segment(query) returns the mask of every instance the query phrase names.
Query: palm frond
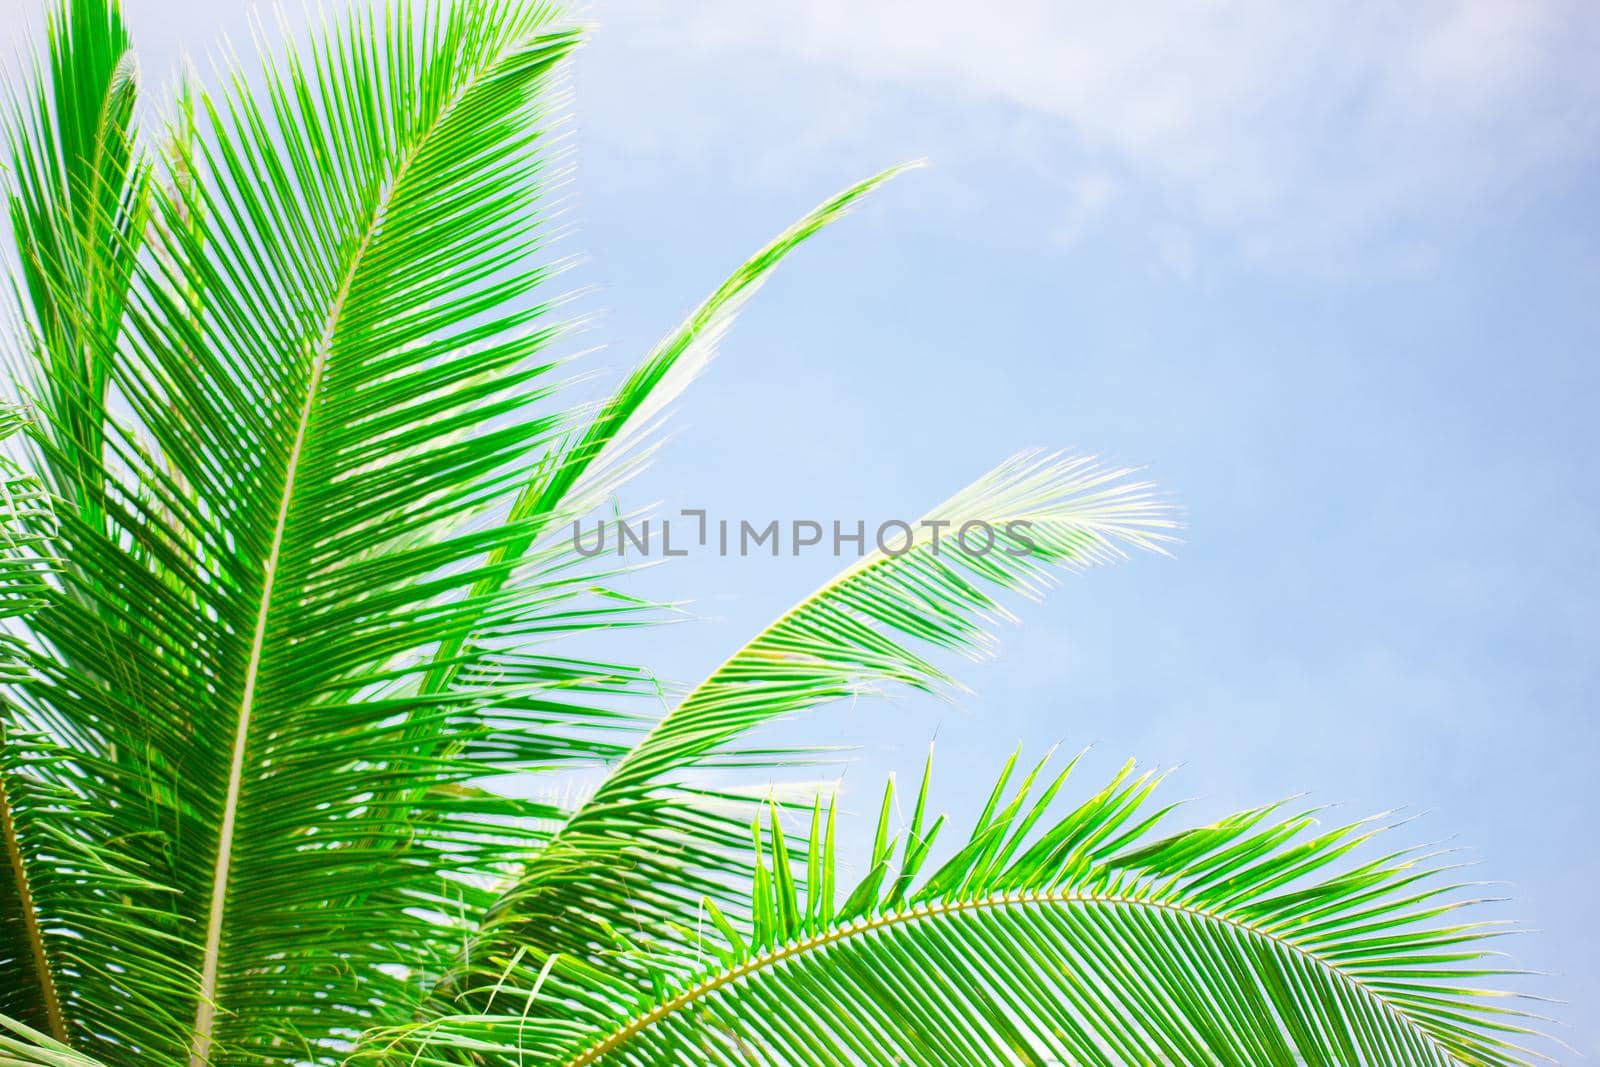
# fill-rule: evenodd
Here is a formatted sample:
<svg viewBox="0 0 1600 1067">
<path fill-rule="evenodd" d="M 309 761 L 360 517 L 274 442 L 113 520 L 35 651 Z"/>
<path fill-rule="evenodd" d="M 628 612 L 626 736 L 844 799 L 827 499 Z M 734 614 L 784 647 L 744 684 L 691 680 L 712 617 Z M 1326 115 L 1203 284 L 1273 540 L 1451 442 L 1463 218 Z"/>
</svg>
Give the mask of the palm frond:
<svg viewBox="0 0 1600 1067">
<path fill-rule="evenodd" d="M 32 95 L 11 100 L 10 142 L 11 172 L 7 203 L 18 255 L 19 297 L 29 310 L 34 335 L 28 339 L 38 369 L 18 363 L 19 379 L 37 391 L 36 401 L 49 415 L 39 423 L 48 440 L 46 472 L 51 489 L 88 507 L 86 480 L 92 484 L 101 459 L 106 405 L 133 272 L 147 217 L 147 170 L 136 147 L 133 114 L 137 93 L 137 67 L 119 7 L 109 0 L 96 0 L 54 7 L 48 21 L 47 73 L 35 69 Z"/>
<path fill-rule="evenodd" d="M 114 970 L 131 967 L 135 974 L 163 972 L 174 941 L 152 945 L 134 940 L 109 957 L 83 936 L 85 931 L 116 937 L 131 894 L 161 895 L 166 888 L 127 868 L 119 850 L 103 847 L 106 826 L 119 824 L 115 811 L 95 811 L 83 779 L 94 776 L 94 764 L 76 759 L 77 753 L 27 725 L 27 718 L 0 696 L 0 843 L 5 861 L 0 881 L 0 1023 L 15 1031 L 0 1041 L 20 1061 L 86 1065 L 91 1062 L 63 1045 L 71 1036 L 66 1005 L 85 1008 L 73 1013 L 77 1024 L 92 1026 L 120 1009 L 114 1002 L 92 1007 L 81 1002 L 82 989 L 110 997 L 126 988 Z M 58 534 L 56 512 L 42 484 L 0 455 L 0 622 L 22 620 L 53 603 L 58 560 L 43 554 Z M 0 628 L 0 682 L 21 688 L 38 679 L 29 667 L 36 659 L 16 633 Z M 0 407 L 0 441 L 32 423 L 21 409 Z M 136 1016 L 125 1025 L 123 1033 L 142 1033 L 147 1020 Z M 32 1031 L 32 1026 L 48 1031 L 48 1038 Z"/>
<path fill-rule="evenodd" d="M 745 303 L 757 292 L 777 266 L 804 242 L 845 215 L 865 197 L 896 176 L 922 164 L 913 162 L 887 169 L 845 189 L 821 203 L 743 263 L 675 329 L 667 334 L 630 374 L 568 450 L 566 462 L 551 468 L 553 477 L 530 488 L 524 499 L 532 510 L 577 519 L 610 497 L 653 451 L 656 434 L 672 404 L 705 371 Z"/>
<path fill-rule="evenodd" d="M 488 912 L 484 929 L 434 1001 L 497 983 L 514 953 L 535 970 L 551 953 L 596 953 L 658 938 L 696 913 L 698 899 L 740 872 L 741 815 L 709 806 L 703 793 L 683 788 L 679 776 L 758 724 L 892 684 L 937 691 L 954 683 L 918 649 L 929 647 L 977 655 L 992 641 L 987 623 L 1007 613 L 993 593 L 1005 589 L 1037 596 L 1051 580 L 1050 567 L 1078 568 L 1119 558 L 1127 545 L 1158 550 L 1173 526 L 1166 506 L 1124 470 L 1107 469 L 1088 459 L 1029 453 L 1011 459 L 936 509 L 913 529 L 914 538 L 867 555 L 764 630 L 670 711 L 618 766 L 509 891 Z"/>
<path fill-rule="evenodd" d="M 22 794 L 23 784 L 9 764 L 18 748 L 11 739 L 5 717 L 0 717 L 0 841 L 6 861 L 0 881 L 0 980 L 0 1017 L 16 1016 L 18 1028 L 30 1021 L 50 1029 L 57 1040 L 65 1036 L 53 971 L 46 956 L 45 943 L 33 901 L 34 886 L 25 852 L 35 836 L 28 832 L 28 805 Z M 48 591 L 45 576 L 46 561 L 37 550 L 46 539 L 54 516 L 43 487 L 7 457 L 0 454 L 0 683 L 18 680 L 22 657 L 15 651 L 13 635 L 4 628 L 7 621 L 27 614 L 45 602 Z M 0 442 L 27 424 L 24 413 L 14 407 L 0 406 Z"/>
<path fill-rule="evenodd" d="M 50 411 L 51 439 L 71 441 L 75 486 L 50 549 L 67 561 L 58 593 L 27 622 L 28 676 L 12 688 L 16 733 L 55 747 L 26 761 L 39 783 L 94 802 L 61 823 L 78 848 L 147 880 L 114 907 L 90 906 L 97 890 L 59 880 L 59 899 L 34 898 L 64 938 L 95 945 L 93 973 L 73 973 L 61 1005 L 74 1041 L 158 1060 L 223 1056 L 330 1059 L 340 1041 L 387 1013 L 404 1018 L 432 960 L 442 960 L 488 880 L 535 842 L 560 811 L 489 793 L 471 783 L 579 754 L 518 721 L 537 692 L 542 710 L 633 685 L 637 673 L 574 659 L 515 660 L 504 640 L 601 624 L 622 612 L 616 602 L 583 607 L 596 578 L 558 550 L 500 556 L 525 539 L 525 524 L 494 521 L 568 426 L 542 353 L 559 333 L 535 294 L 551 272 L 537 260 L 550 78 L 578 38 L 538 2 L 472 0 L 380 16 L 363 12 L 270 63 L 263 84 L 198 99 L 196 127 L 173 141 L 170 181 L 151 184 L 152 248 L 137 264 L 108 378 L 128 425 L 95 408 L 82 432 Z M 433 694 L 422 688 L 434 652 L 476 634 L 487 639 L 458 665 L 472 684 Z M 41 345 L 38 376 L 53 385 L 71 377 Z M 482 591 L 484 577 L 514 569 L 520 579 Z M 440 758 L 438 737 L 448 737 L 459 759 Z"/>
<path fill-rule="evenodd" d="M 0 1063 L 10 1067 L 104 1067 L 99 1062 L 74 1050 L 57 1039 L 36 1030 L 19 1021 L 0 1014 Z"/>
<path fill-rule="evenodd" d="M 36 477 L 26 471 L 7 455 L 0 454 L 0 621 L 27 615 L 44 603 L 49 591 L 48 578 L 52 563 L 46 553 L 55 529 L 55 512 L 49 493 Z M 26 409 L 0 402 L 0 442 L 5 441 L 30 424 Z M 0 646 L 0 680 L 9 662 Z"/>
<path fill-rule="evenodd" d="M 903 838 L 892 837 L 887 792 L 866 877 L 849 892 L 836 888 L 835 810 L 818 811 L 795 856 L 774 815 L 764 841 L 758 824 L 751 927 L 743 932 L 707 900 L 705 920 L 655 950 L 677 955 L 676 965 L 653 968 L 676 979 L 641 987 L 627 969 L 565 957 L 551 957 L 536 983 L 504 983 L 494 992 L 497 1009 L 392 1031 L 368 1047 L 410 1064 L 452 1063 L 463 1051 L 483 1061 L 560 1064 L 918 1064 L 929 1065 L 1184 1063 L 1524 1064 L 1525 1013 L 1496 1003 L 1507 994 L 1491 987 L 1510 973 L 1485 960 L 1500 925 L 1456 917 L 1472 900 L 1437 855 L 1413 849 L 1375 850 L 1385 817 L 1321 829 L 1313 811 L 1287 815 L 1275 804 L 1163 836 L 1172 808 L 1151 802 L 1159 777 L 1128 765 L 1085 801 L 1061 813 L 1056 804 L 1073 764 L 1037 788 L 1043 763 L 1010 792 L 1012 760 L 965 843 L 931 874 L 924 870 L 940 824 L 926 822 L 927 778 Z"/>
</svg>

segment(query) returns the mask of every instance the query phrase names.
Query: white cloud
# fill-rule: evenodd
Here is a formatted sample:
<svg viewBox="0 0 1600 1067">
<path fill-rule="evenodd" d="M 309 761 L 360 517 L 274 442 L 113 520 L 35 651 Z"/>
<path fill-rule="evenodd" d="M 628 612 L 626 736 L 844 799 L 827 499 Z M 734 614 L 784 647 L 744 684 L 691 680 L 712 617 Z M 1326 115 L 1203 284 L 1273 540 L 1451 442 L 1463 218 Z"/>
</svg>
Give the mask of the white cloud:
<svg viewBox="0 0 1600 1067">
<path fill-rule="evenodd" d="M 1115 5 L 1022 0 L 982 10 L 954 0 L 751 4 L 726 0 L 697 6 L 678 29 L 687 46 L 711 53 L 776 52 L 926 95 L 1002 103 L 1051 121 L 1065 141 L 1092 154 L 1105 187 L 1138 186 L 1168 203 L 1180 223 L 1226 234 L 1256 258 L 1338 270 L 1340 258 L 1379 257 L 1400 268 L 1432 261 L 1431 243 L 1481 213 L 1519 204 L 1562 180 L 1593 152 L 1600 123 L 1600 80 L 1592 76 L 1592 58 L 1600 44 L 1600 6 L 1527 0 L 1454 0 L 1396 5 L 1298 4 L 1253 0 L 1155 5 Z M 1070 202 L 1059 228 L 1073 238 L 1104 201 Z"/>
</svg>

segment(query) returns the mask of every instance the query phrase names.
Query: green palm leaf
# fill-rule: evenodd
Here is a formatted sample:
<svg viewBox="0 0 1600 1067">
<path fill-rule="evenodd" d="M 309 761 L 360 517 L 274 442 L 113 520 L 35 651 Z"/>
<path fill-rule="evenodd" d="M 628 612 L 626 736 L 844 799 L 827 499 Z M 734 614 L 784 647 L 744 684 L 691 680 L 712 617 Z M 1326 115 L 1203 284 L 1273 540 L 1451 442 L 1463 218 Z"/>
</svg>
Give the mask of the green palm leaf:
<svg viewBox="0 0 1600 1067">
<path fill-rule="evenodd" d="M 116 4 L 95 2 L 65 5 L 53 11 L 48 23 L 48 76 L 36 69 L 33 95 L 13 100 L 9 126 L 13 178 L 7 204 L 17 247 L 22 297 L 32 308 L 33 346 L 40 359 L 36 374 L 25 363 L 16 367 L 20 380 L 32 383 L 49 418 L 40 422 L 49 442 L 47 471 L 53 488 L 93 512 L 87 495 L 99 465 L 107 398 L 132 275 L 147 216 L 146 169 L 134 144 L 133 112 L 137 93 L 137 69 L 127 31 Z"/>
<path fill-rule="evenodd" d="M 126 382 L 132 404 L 201 506 L 221 521 L 187 523 L 207 562 L 225 577 L 204 589 L 222 624 L 210 636 L 225 653 L 188 742 L 228 756 L 179 800 L 215 835 L 174 870 L 183 898 L 195 911 L 192 1061 L 211 1053 L 295 1056 L 350 1029 L 355 1020 L 316 1008 L 355 958 L 368 1011 L 405 1010 L 408 982 L 385 968 L 402 960 L 425 968 L 440 924 L 403 918 L 420 907 L 458 911 L 473 893 L 450 874 L 489 870 L 530 839 L 506 826 L 487 841 L 479 795 L 436 788 L 475 777 L 470 759 L 445 770 L 393 723 L 415 711 L 421 670 L 400 661 L 443 640 L 540 611 L 535 595 L 465 597 L 514 529 L 461 524 L 517 480 L 526 456 L 560 426 L 557 415 L 535 413 L 551 329 L 535 327 L 542 306 L 516 306 L 547 274 L 527 261 L 536 248 L 541 97 L 551 71 L 576 41 L 572 32 L 547 30 L 549 12 L 533 5 L 488 2 L 434 10 L 381 27 L 352 22 L 306 57 L 291 55 L 269 74 L 264 106 L 238 88 L 227 98 L 191 165 L 206 218 L 201 238 L 177 227 L 181 204 L 160 204 L 173 230 L 172 275 L 151 286 L 137 317 L 142 359 Z M 451 713 L 483 696 L 428 701 L 434 731 L 462 732 L 530 763 L 544 753 L 519 749 L 515 733 L 486 736 Z M 443 848 L 441 862 L 419 864 L 394 855 L 396 840 Z M 435 787 L 388 806 L 374 802 L 398 781 Z M 206 298 L 197 318 L 172 292 L 192 278 Z M 302 1047 L 283 1048 L 286 1029 Z"/>
<path fill-rule="evenodd" d="M 5 876 L 0 878 L 0 972 L 18 978 L 0 989 L 0 1016 L 10 1016 L 50 1028 L 58 1040 L 65 1035 L 57 993 L 32 897 L 36 890 L 23 849 L 36 838 L 27 828 L 31 806 L 25 794 L 26 785 L 13 763 L 24 749 L 0 718 L 0 844 L 4 848 Z M 45 570 L 49 563 L 39 555 L 39 546 L 46 541 L 54 515 L 43 487 L 8 457 L 0 456 L 0 623 L 28 614 L 43 603 L 48 593 Z M 0 630 L 0 682 L 18 681 L 21 656 L 14 647 L 9 633 Z M 10 437 L 27 422 L 21 410 L 0 406 L 0 441 Z"/>
<path fill-rule="evenodd" d="M 102 1067 L 99 1062 L 74 1050 L 60 1041 L 14 1020 L 0 1016 L 0 1062 L 10 1067 Z"/>
<path fill-rule="evenodd" d="M 891 782 L 865 880 L 836 903 L 833 810 L 813 818 L 804 859 L 792 857 L 776 819 L 757 855 L 751 930 L 743 934 L 708 900 L 706 919 L 657 951 L 676 955 L 651 965 L 674 980 L 641 988 L 626 970 L 557 957 L 535 984 L 502 984 L 493 998 L 499 1009 L 392 1031 L 373 1043 L 374 1053 L 417 1064 L 450 1063 L 463 1051 L 490 1061 L 526 1056 L 548 1064 L 780 1064 L 911 1063 L 942 1067 L 1004 1063 L 1367 1064 L 1505 1064 L 1526 1062 L 1511 1039 L 1525 1031 L 1522 1012 L 1502 1007 L 1475 983 L 1508 973 L 1483 962 L 1498 925 L 1454 917 L 1469 901 L 1433 856 L 1406 849 L 1371 855 L 1382 819 L 1320 829 L 1312 811 L 1283 817 L 1275 804 L 1162 837 L 1171 809 L 1151 804 L 1158 777 L 1126 766 L 1104 787 L 1065 813 L 1055 805 L 1071 764 L 1034 794 L 1038 767 L 1008 796 L 1009 765 L 968 839 L 931 875 L 923 867 L 941 822 L 925 826 L 926 778 L 903 843 L 890 839 Z"/>
</svg>

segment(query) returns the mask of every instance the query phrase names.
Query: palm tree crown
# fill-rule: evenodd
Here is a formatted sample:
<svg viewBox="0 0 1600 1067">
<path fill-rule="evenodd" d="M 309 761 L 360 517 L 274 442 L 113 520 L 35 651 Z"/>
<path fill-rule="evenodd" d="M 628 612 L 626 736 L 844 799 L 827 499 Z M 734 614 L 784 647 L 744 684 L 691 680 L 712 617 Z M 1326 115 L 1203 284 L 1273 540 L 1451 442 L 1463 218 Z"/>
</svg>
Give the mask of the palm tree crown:
<svg viewBox="0 0 1600 1067">
<path fill-rule="evenodd" d="M 160 131 L 137 130 L 138 71 L 117 0 L 69 0 L 50 17 L 48 46 L 8 113 L 15 324 L 0 476 L 0 1064 L 491 1063 L 603 1064 L 1517 1063 L 1519 1016 L 1476 987 L 1491 927 L 1453 918 L 1465 896 L 1427 855 L 1367 848 L 1381 821 L 1315 830 L 1313 813 L 1263 808 L 1176 832 L 1151 774 L 1130 768 L 1072 805 L 1067 774 L 1007 767 L 967 837 L 940 853 L 925 780 L 899 833 L 886 794 L 864 879 L 841 882 L 832 798 L 797 806 L 704 787 L 704 769 L 782 764 L 795 754 L 738 747 L 759 724 L 885 687 L 948 688 L 934 652 L 981 653 L 1007 593 L 1036 594 L 1059 572 L 1162 546 L 1172 526 L 1166 507 L 1128 472 L 1053 453 L 1014 456 L 928 514 L 937 523 L 1029 524 L 998 551 L 919 535 L 905 551 L 869 553 L 757 635 L 661 717 L 631 710 L 660 690 L 648 671 L 599 659 L 584 637 L 653 621 L 658 609 L 613 589 L 620 563 L 578 553 L 564 530 L 611 497 L 649 455 L 663 414 L 706 364 L 741 304 L 787 254 L 896 172 L 885 172 L 826 201 L 746 262 L 597 405 L 570 400 L 542 204 L 551 179 L 553 83 L 580 36 L 541 0 L 429 0 L 358 9 L 210 93 L 185 87 Z M 591 769 L 602 783 L 578 804 L 539 798 L 527 780 Z"/>
</svg>

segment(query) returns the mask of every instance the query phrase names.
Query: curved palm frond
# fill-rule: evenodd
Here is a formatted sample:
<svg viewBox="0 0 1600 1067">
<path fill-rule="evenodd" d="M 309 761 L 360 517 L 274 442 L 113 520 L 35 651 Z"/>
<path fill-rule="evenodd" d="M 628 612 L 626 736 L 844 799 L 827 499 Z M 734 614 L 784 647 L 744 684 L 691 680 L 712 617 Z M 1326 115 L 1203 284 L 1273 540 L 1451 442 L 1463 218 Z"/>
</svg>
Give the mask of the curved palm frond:
<svg viewBox="0 0 1600 1067">
<path fill-rule="evenodd" d="M 932 691 L 955 684 L 917 646 L 978 655 L 990 647 L 989 621 L 1007 614 L 990 590 L 1038 595 L 1051 579 L 1050 567 L 1084 567 L 1118 558 L 1126 545 L 1159 550 L 1175 523 L 1148 485 L 1085 458 L 1028 453 L 1008 461 L 933 511 L 901 542 L 866 555 L 749 642 L 680 703 L 632 750 L 487 914 L 484 930 L 433 999 L 439 1009 L 447 997 L 493 988 L 515 955 L 523 971 L 536 971 L 552 953 L 601 953 L 661 937 L 696 913 L 699 899 L 742 872 L 742 811 L 718 810 L 703 792 L 683 788 L 677 777 L 760 723 L 895 684 Z M 959 535 L 971 522 L 991 532 L 984 537 Z"/>
<path fill-rule="evenodd" d="M 886 169 L 841 191 L 808 212 L 742 264 L 677 327 L 665 336 L 630 374 L 567 452 L 567 461 L 552 468 L 552 478 L 531 487 L 525 498 L 528 508 L 557 516 L 579 518 L 608 498 L 654 451 L 656 434 L 672 404 L 706 369 L 742 307 L 759 289 L 776 267 L 804 242 L 844 216 L 865 197 L 896 176 L 922 165 L 916 161 Z"/>
<path fill-rule="evenodd" d="M 902 842 L 890 836 L 891 781 L 865 879 L 848 893 L 836 889 L 835 811 L 817 812 L 795 858 L 774 812 L 764 846 L 758 824 L 751 928 L 743 933 L 707 900 L 705 920 L 654 950 L 676 956 L 649 968 L 672 979 L 642 987 L 628 968 L 553 956 L 533 983 L 502 982 L 487 1012 L 445 1018 L 375 1036 L 368 1055 L 406 1063 L 525 1062 L 578 1067 L 606 1064 L 917 1064 L 939 1067 L 1066 1063 L 1292 1064 L 1523 1064 L 1524 1012 L 1495 1005 L 1506 994 L 1477 985 L 1510 973 L 1483 962 L 1499 924 L 1456 919 L 1470 884 L 1451 883 L 1437 856 L 1410 849 L 1369 856 L 1383 817 L 1321 830 L 1312 811 L 1283 816 L 1275 804 L 1163 837 L 1171 808 L 1150 801 L 1160 778 L 1128 765 L 1087 800 L 1062 813 L 1054 805 L 1073 764 L 1034 792 L 1040 765 L 1008 796 L 1009 764 L 968 839 L 932 874 L 923 872 L 941 821 L 925 825 L 927 778 Z"/>
</svg>

